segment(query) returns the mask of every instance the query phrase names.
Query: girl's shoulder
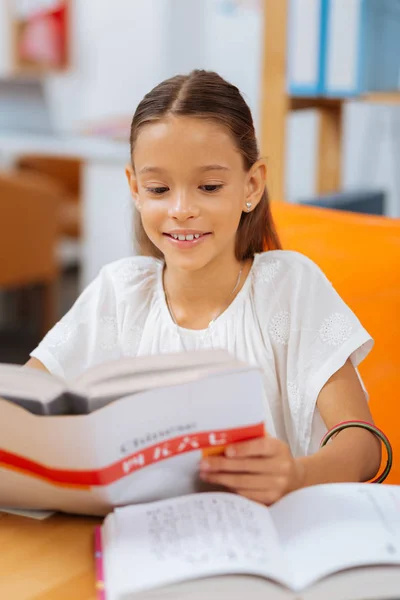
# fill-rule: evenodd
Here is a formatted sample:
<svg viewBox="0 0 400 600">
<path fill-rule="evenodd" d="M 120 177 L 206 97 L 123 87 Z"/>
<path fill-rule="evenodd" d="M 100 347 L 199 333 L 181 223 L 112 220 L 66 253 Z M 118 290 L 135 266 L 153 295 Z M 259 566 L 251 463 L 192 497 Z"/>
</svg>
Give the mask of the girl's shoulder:
<svg viewBox="0 0 400 600">
<path fill-rule="evenodd" d="M 137 291 L 151 291 L 156 287 L 162 272 L 164 261 L 152 257 L 144 256 L 131 256 L 110 263 L 103 267 L 101 273 L 102 278 L 105 284 L 112 287 L 116 296 L 119 297 Z"/>
<path fill-rule="evenodd" d="M 295 251 L 287 250 L 275 250 L 257 254 L 255 257 L 252 272 L 253 279 L 256 291 L 272 285 L 276 292 L 279 288 L 288 292 L 297 290 L 299 286 L 304 287 L 312 280 L 318 280 L 322 283 L 326 283 L 326 277 L 318 265 L 307 256 Z"/>
</svg>

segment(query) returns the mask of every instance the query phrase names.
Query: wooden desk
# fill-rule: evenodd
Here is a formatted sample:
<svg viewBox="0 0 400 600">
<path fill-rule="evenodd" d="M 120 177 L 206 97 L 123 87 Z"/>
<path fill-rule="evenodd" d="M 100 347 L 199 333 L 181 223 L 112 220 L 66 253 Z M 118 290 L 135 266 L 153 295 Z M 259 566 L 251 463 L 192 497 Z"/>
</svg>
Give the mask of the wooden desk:
<svg viewBox="0 0 400 600">
<path fill-rule="evenodd" d="M 0 513 L 0 600 L 96 600 L 93 548 L 94 528 L 101 520 L 95 519 L 56 515 L 43 522 Z M 299 596 L 260 578 L 243 576 L 229 576 L 205 579 L 201 581 L 187 582 L 151 592 L 145 596 L 154 600 L 203 600 L 207 598 L 225 600 L 242 600 L 246 598 L 253 600 L 300 600 Z M 342 572 L 320 582 L 301 595 L 301 600 L 335 600 L 339 598 L 398 600 L 400 573 L 398 567 L 370 567 L 350 572 Z"/>
<path fill-rule="evenodd" d="M 5 600 L 76 600 L 96 600 L 93 546 L 93 536 L 94 528 L 101 520 L 96 519 L 57 515 L 43 521 L 38 521 L 6 514 L 0 514 L 0 599 Z"/>
</svg>

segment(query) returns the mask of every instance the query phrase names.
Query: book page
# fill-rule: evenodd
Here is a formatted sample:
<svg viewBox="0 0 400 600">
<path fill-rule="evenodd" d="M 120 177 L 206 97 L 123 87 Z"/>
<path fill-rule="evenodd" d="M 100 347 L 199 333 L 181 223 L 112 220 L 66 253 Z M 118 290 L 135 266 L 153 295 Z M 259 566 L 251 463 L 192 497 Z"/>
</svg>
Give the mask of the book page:
<svg viewBox="0 0 400 600">
<path fill-rule="evenodd" d="M 31 411 L 40 414 L 52 414 L 53 411 L 52 402 L 63 394 L 66 390 L 65 383 L 59 378 L 49 373 L 25 366 L 9 364 L 0 364 L 0 398 L 3 398 Z"/>
<path fill-rule="evenodd" d="M 226 373 L 250 370 L 250 367 L 244 368 L 242 364 L 238 362 L 227 365 L 202 365 L 197 367 L 193 367 L 149 373 L 144 373 L 130 374 L 126 376 L 106 381 L 93 384 L 86 390 L 86 394 L 89 396 L 88 403 L 89 412 L 99 409 L 113 401 L 129 394 L 131 395 L 149 390 L 153 390 L 159 388 L 165 388 L 190 382 L 194 382 L 205 377 Z M 77 394 L 81 388 L 75 388 Z"/>
<path fill-rule="evenodd" d="M 270 513 L 275 523 L 281 543 L 288 561 L 294 571 L 293 589 L 298 590 L 304 589 L 319 579 L 334 572 L 357 566 L 374 565 L 400 565 L 400 486 L 349 483 L 320 485 L 303 489 L 286 496 L 270 509 Z"/>
<path fill-rule="evenodd" d="M 104 551 L 106 558 L 106 588 L 112 591 L 111 597 L 143 590 L 193 578 L 232 573 L 244 573 L 269 576 L 281 581 L 286 580 L 285 567 L 276 532 L 267 508 L 233 494 L 221 493 L 204 493 L 135 507 L 131 506 L 116 510 L 113 516 L 107 518 Z"/>
<path fill-rule="evenodd" d="M 77 378 L 73 383 L 75 387 L 85 391 L 90 391 L 92 387 L 108 381 L 118 380 L 122 380 L 127 377 L 141 375 L 183 370 L 198 367 L 217 364 L 224 365 L 231 363 L 234 359 L 227 351 L 217 349 L 215 350 L 203 350 L 181 353 L 171 353 L 156 355 L 149 355 L 125 358 L 109 361 L 88 369 Z"/>
<path fill-rule="evenodd" d="M 44 520 L 48 518 L 54 514 L 54 511 L 38 510 L 29 510 L 1 507 L 0 512 L 33 519 L 36 520 Z"/>
</svg>

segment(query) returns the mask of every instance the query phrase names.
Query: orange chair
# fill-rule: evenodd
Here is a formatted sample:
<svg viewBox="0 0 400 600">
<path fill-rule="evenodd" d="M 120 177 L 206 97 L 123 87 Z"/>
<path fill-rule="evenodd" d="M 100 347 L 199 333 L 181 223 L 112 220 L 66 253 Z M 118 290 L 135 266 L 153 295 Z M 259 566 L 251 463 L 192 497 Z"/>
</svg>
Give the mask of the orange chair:
<svg viewBox="0 0 400 600">
<path fill-rule="evenodd" d="M 360 372 L 370 396 L 370 407 L 376 424 L 386 432 L 393 446 L 394 462 L 391 473 L 386 482 L 400 484 L 400 250 L 400 219 L 395 219 L 280 202 L 272 203 L 272 211 L 281 240 L 283 248 L 298 251 L 306 255 L 320 266 L 341 296 L 355 313 L 375 341 L 374 349 L 360 366 Z"/>
<path fill-rule="evenodd" d="M 82 162 L 79 158 L 59 156 L 33 155 L 21 155 L 16 163 L 16 167 L 21 170 L 39 174 L 51 178 L 60 188 L 60 195 L 62 196 L 59 208 L 60 214 L 60 233 L 68 238 L 79 239 L 81 235 L 81 168 Z"/>
<path fill-rule="evenodd" d="M 40 326 L 42 336 L 57 322 L 57 311 L 55 290 L 59 276 L 59 266 L 56 252 L 59 239 L 59 189 L 41 177 L 30 174 L 12 173 L 2 172 L 0 178 L 0 289 L 13 290 L 39 285 L 42 289 L 42 321 Z"/>
</svg>

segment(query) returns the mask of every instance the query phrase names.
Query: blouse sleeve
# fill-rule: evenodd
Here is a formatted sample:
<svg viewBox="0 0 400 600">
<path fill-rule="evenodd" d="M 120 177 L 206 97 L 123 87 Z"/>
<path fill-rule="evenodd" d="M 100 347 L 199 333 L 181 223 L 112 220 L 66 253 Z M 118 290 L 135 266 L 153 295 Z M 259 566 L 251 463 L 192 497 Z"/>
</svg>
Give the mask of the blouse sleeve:
<svg viewBox="0 0 400 600">
<path fill-rule="evenodd" d="M 115 295 L 112 280 L 106 268 L 103 268 L 93 282 L 86 288 L 66 315 L 51 329 L 31 355 L 41 361 L 50 372 L 66 380 L 72 380 L 89 367 L 104 361 L 118 358 L 118 332 Z"/>
<path fill-rule="evenodd" d="M 319 267 L 309 259 L 301 255 L 296 255 L 296 259 L 288 270 L 277 310 L 270 323 L 270 334 L 275 343 L 283 401 L 286 405 L 286 414 L 290 415 L 290 430 L 288 433 L 296 454 L 305 455 L 318 449 L 320 440 L 326 429 L 319 414 L 316 404 L 319 393 L 331 376 L 338 371 L 349 358 L 356 369 L 372 348 L 373 340 L 350 308 L 339 295 Z"/>
</svg>

